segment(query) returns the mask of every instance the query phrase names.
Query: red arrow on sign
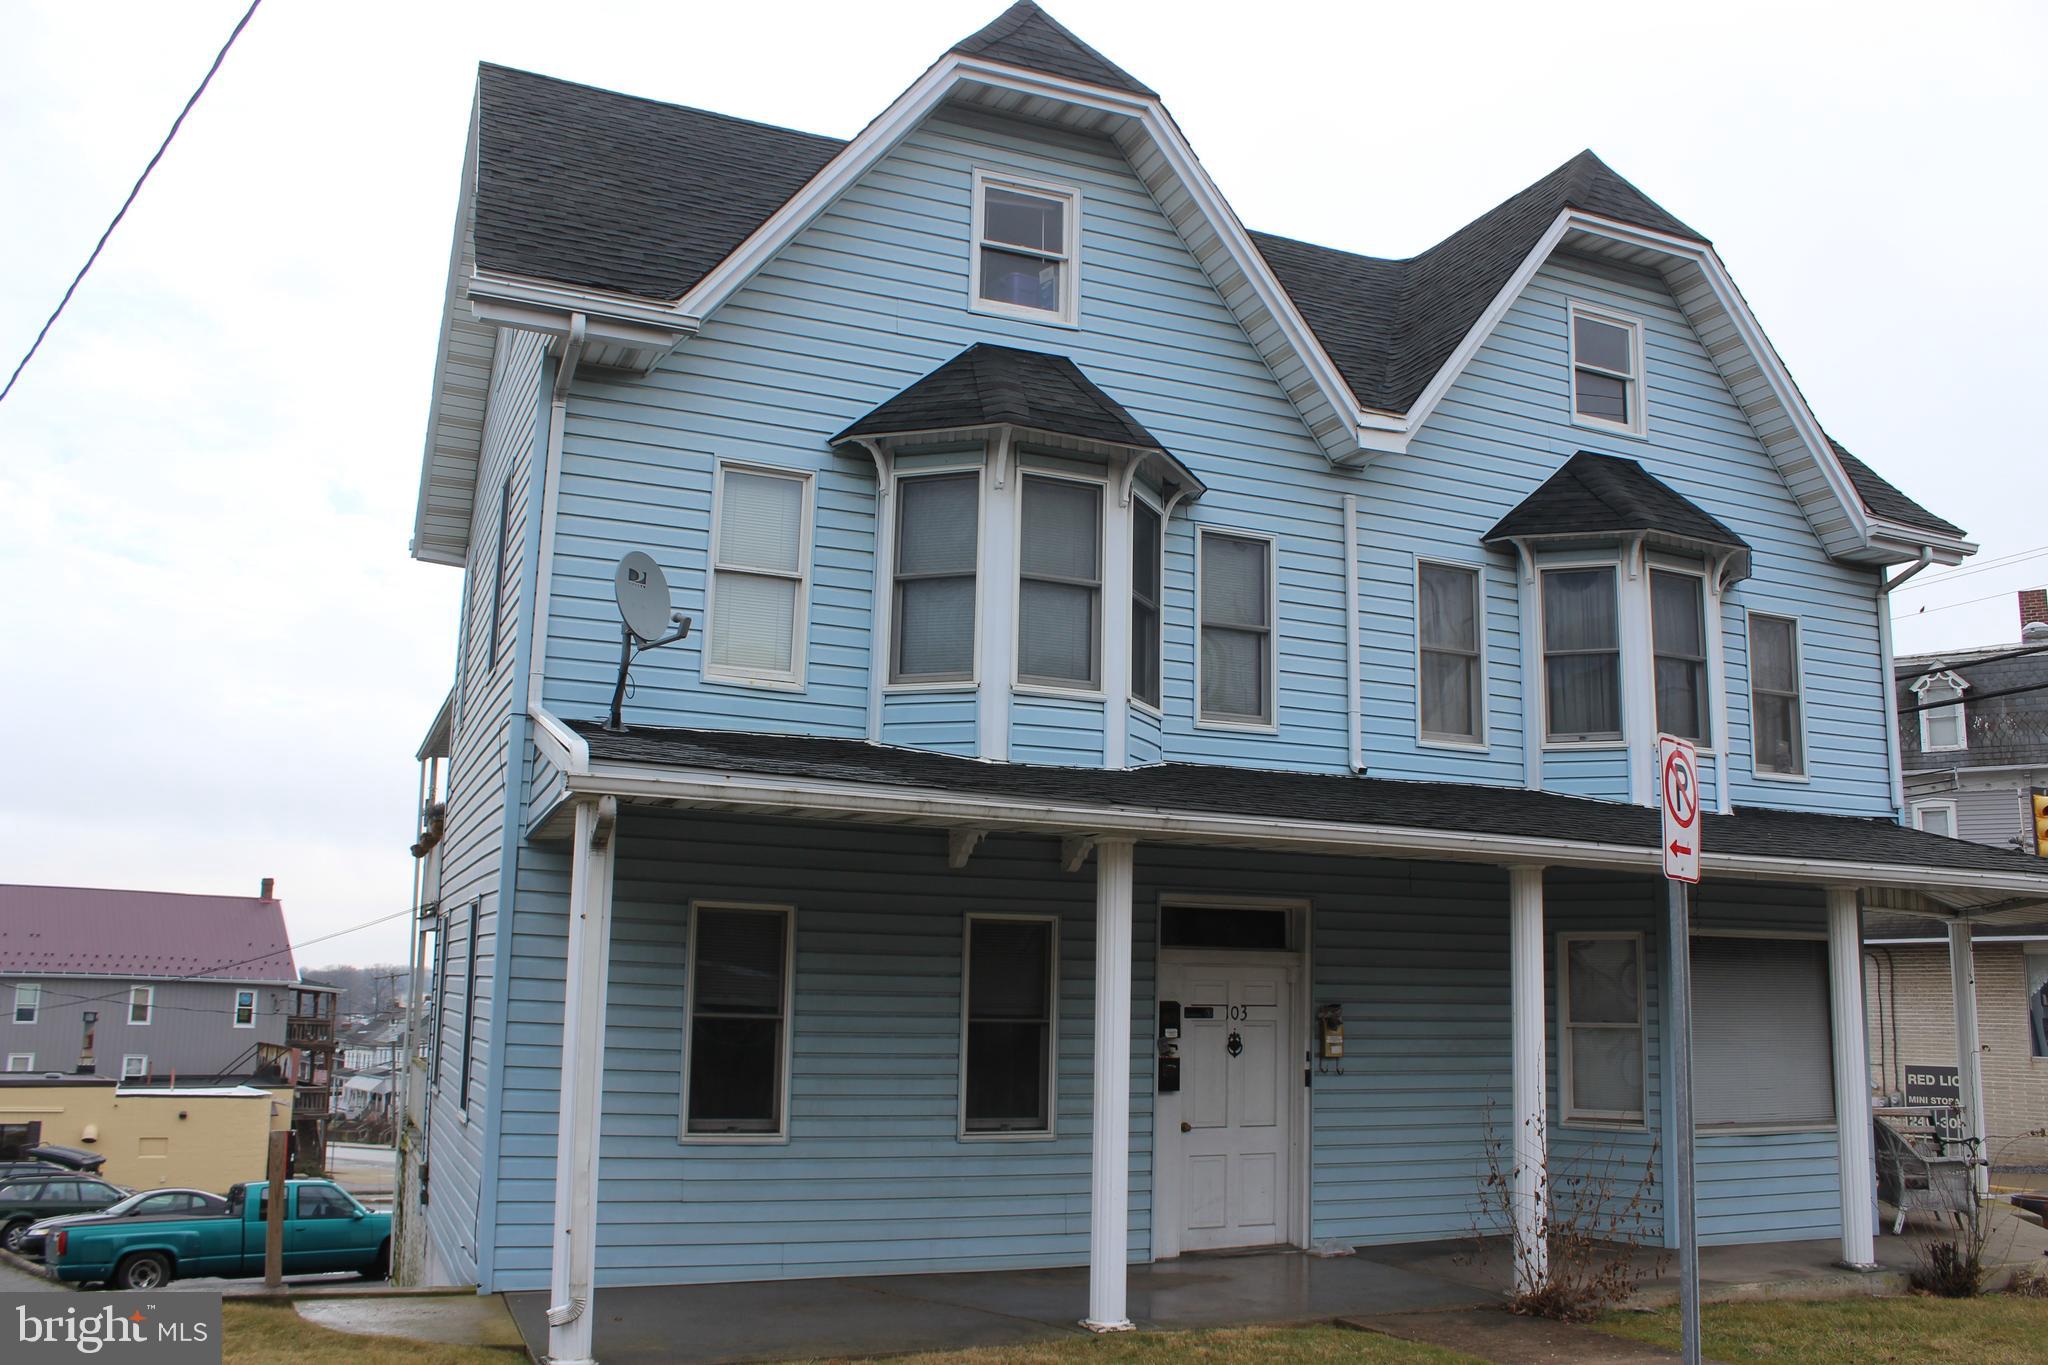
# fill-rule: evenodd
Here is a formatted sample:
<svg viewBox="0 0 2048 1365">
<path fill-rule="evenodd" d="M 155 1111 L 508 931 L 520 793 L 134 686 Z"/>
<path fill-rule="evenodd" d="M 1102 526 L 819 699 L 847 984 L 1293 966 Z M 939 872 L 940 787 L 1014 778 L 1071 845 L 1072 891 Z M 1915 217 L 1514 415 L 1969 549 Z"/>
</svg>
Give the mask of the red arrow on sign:
<svg viewBox="0 0 2048 1365">
<path fill-rule="evenodd" d="M 1681 857 L 1689 855 L 1692 850 L 1688 847 L 1681 844 L 1674 840 L 1670 845 L 1670 849 L 1673 854 Z"/>
</svg>

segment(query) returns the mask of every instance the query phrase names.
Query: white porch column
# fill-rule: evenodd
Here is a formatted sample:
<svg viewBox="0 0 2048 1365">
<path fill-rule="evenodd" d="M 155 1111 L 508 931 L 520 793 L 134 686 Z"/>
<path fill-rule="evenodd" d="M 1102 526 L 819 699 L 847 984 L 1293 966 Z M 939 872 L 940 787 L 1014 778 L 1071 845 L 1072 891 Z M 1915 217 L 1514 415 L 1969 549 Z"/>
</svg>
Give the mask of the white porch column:
<svg viewBox="0 0 2048 1365">
<path fill-rule="evenodd" d="M 1085 1326 L 1096 1332 L 1128 1331 L 1132 1325 L 1126 1314 L 1132 968 L 1132 922 L 1134 846 L 1129 839 L 1104 839 L 1094 847 L 1097 866 L 1095 1027 L 1089 1305 Z"/>
<path fill-rule="evenodd" d="M 551 1295 L 548 1360 L 558 1365 L 588 1365 L 592 1361 L 594 1256 L 597 1213 L 597 1186 L 612 894 L 612 832 L 617 812 L 613 798 L 577 804 L 570 888 L 569 927 L 561 1053 Z"/>
<path fill-rule="evenodd" d="M 1975 1141 L 1975 1154 L 1988 1162 L 1990 1152 L 1987 1144 L 1988 1128 L 1985 1110 L 1974 967 L 1973 927 L 1968 921 L 1955 921 L 1949 926 L 1949 947 L 1959 1065 L 1959 1085 L 1968 1133 Z M 1975 1168 L 1974 1187 L 1980 1199 L 1988 1195 L 1988 1165 Z"/>
<path fill-rule="evenodd" d="M 1513 1178 L 1512 1196 L 1518 1292 L 1538 1288 L 1548 1277 L 1548 1247 L 1543 1231 L 1547 1219 L 1545 1182 L 1546 1147 L 1545 1004 L 1543 870 L 1540 866 L 1517 866 L 1509 868 L 1511 960 Z"/>
<path fill-rule="evenodd" d="M 1859 900 L 1856 887 L 1834 887 L 1827 890 L 1828 946 L 1835 1097 L 1838 1137 L 1842 1264 L 1859 1269 L 1875 1267 L 1876 1176 L 1873 1156 L 1864 990 L 1862 981 Z"/>
</svg>

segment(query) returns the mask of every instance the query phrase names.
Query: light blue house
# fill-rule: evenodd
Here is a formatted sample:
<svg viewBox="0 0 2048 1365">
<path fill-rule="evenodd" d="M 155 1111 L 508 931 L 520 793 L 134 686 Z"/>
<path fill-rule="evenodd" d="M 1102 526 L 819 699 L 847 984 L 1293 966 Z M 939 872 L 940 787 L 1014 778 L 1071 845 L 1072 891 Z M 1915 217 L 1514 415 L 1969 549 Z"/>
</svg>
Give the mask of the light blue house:
<svg viewBox="0 0 2048 1365">
<path fill-rule="evenodd" d="M 438 955 L 425 1130 L 426 1281 L 551 1291 L 555 1357 L 588 1357 L 592 1293 L 610 1286 L 1087 1263 L 1092 1324 L 1123 1322 L 1125 1264 L 1216 1248 L 1401 1243 L 1469 1234 L 1491 1133 L 1518 1147 L 1526 1237 L 1545 1154 L 1667 1174 L 1666 947 L 1653 764 L 1659 729 L 1698 741 L 1708 810 L 1693 943 L 1702 1234 L 1717 1242 L 1840 1237 L 1846 1262 L 1873 1260 L 1857 923 L 1865 904 L 1969 919 L 2048 899 L 2038 862 L 1900 829 L 1885 567 L 1958 561 L 1974 547 L 1826 438 L 1707 241 L 1586 152 L 1412 261 L 1367 258 L 1244 229 L 1153 92 L 1025 3 L 961 43 L 847 143 L 485 66 L 458 207 L 413 554 L 467 573 L 456 690 L 427 757 L 448 759 L 445 824 L 424 869 Z M 633 550 L 653 556 L 693 631 L 633 663 L 621 734 L 604 728 L 622 650 L 613 569 Z"/>
</svg>

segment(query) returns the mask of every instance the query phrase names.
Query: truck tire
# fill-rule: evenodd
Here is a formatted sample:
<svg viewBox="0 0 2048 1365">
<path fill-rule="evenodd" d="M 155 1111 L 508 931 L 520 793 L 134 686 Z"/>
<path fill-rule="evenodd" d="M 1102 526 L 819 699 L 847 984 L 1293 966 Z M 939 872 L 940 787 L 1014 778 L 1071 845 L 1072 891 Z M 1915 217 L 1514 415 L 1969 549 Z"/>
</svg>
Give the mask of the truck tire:
<svg viewBox="0 0 2048 1365">
<path fill-rule="evenodd" d="M 389 1239 L 385 1239 L 380 1245 L 376 1256 L 371 1265 L 360 1273 L 362 1278 L 370 1280 L 385 1280 L 389 1278 L 391 1262 L 391 1247 Z"/>
<path fill-rule="evenodd" d="M 0 1246 L 4 1246 L 7 1251 L 17 1254 L 24 1254 L 23 1247 L 27 1231 L 31 1224 L 28 1219 L 16 1219 L 6 1224 L 4 1229 L 0 1229 Z"/>
<path fill-rule="evenodd" d="M 157 1252 L 141 1252 L 124 1257 L 116 1266 L 111 1284 L 113 1288 L 121 1290 L 142 1291 L 157 1289 L 169 1283 L 174 1277 L 169 1257 Z"/>
</svg>

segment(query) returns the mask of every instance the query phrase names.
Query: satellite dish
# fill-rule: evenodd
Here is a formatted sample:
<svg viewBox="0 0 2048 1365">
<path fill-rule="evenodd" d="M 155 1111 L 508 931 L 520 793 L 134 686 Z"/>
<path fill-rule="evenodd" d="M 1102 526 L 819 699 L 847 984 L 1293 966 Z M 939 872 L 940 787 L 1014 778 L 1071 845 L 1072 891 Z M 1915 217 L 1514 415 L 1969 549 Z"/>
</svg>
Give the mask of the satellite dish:
<svg viewBox="0 0 2048 1365">
<path fill-rule="evenodd" d="M 658 640 L 670 630 L 672 615 L 670 593 L 664 574 L 653 558 L 644 552 L 632 551 L 623 556 L 615 569 L 615 595 L 622 621 L 634 635 L 645 641 Z"/>
</svg>

